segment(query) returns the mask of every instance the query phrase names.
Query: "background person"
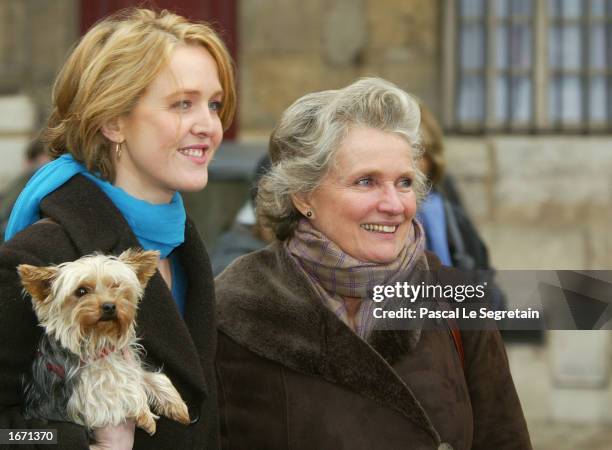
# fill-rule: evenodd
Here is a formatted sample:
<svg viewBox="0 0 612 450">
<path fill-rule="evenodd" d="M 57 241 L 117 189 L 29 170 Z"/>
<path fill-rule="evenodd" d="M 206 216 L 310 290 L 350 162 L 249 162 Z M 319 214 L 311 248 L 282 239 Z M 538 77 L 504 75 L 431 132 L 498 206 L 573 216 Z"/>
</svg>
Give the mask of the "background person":
<svg viewBox="0 0 612 450">
<path fill-rule="evenodd" d="M 25 166 L 22 174 L 17 177 L 8 187 L 3 193 L 0 199 L 0 243 L 3 242 L 7 223 L 14 204 L 22 190 L 36 170 L 51 160 L 50 156 L 46 151 L 43 143 L 37 138 L 32 140 L 25 150 Z"/>
<path fill-rule="evenodd" d="M 462 201 L 452 175 L 446 169 L 446 161 L 444 153 L 444 136 L 441 126 L 432 113 L 423 103 L 419 103 L 421 118 L 420 130 L 422 141 L 423 155 L 418 162 L 420 170 L 426 175 L 431 187 L 424 199 L 417 215 L 425 230 L 426 248 L 436 254 L 444 265 L 455 267 L 463 271 L 469 271 L 475 284 L 487 283 L 489 307 L 496 310 L 505 309 L 505 298 L 494 279 L 495 270 L 490 264 L 487 248 L 476 227 L 473 223 Z"/>
<path fill-rule="evenodd" d="M 101 448 L 171 449 L 218 448 L 218 426 L 216 390 L 213 362 L 216 346 L 213 281 L 208 255 L 192 221 L 186 215 L 179 191 L 197 191 L 207 186 L 207 167 L 234 115 L 235 91 L 231 59 L 223 43 L 210 26 L 190 22 L 172 13 L 133 9 L 109 17 L 91 28 L 72 52 L 59 75 L 54 88 L 53 110 L 43 136 L 56 159 L 33 176 L 14 207 L 7 229 L 7 241 L 0 250 L 0 428 L 56 428 L 60 449 L 82 449 L 90 446 L 84 428 L 68 423 L 25 420 L 21 412 L 21 377 L 29 371 L 41 333 L 28 299 L 23 299 L 15 268 L 18 264 L 49 265 L 73 260 L 96 251 L 117 254 L 128 248 L 141 246 L 162 253 L 158 273 L 152 277 L 139 307 L 137 333 L 144 348 L 146 362 L 153 367 L 162 367 L 188 406 L 192 424 L 186 427 L 163 417 L 158 420 L 156 434 L 151 437 L 134 428 L 133 420 L 121 426 L 94 430 Z"/>
<path fill-rule="evenodd" d="M 425 237 L 416 217 L 417 203 L 425 193 L 425 180 L 415 164 L 418 153 L 419 107 L 415 100 L 392 84 L 377 78 L 366 78 L 340 90 L 319 92 L 302 97 L 285 111 L 270 138 L 271 169 L 259 185 L 257 210 L 265 225 L 274 228 L 276 241 L 266 248 L 238 259 L 216 279 L 220 331 L 217 364 L 220 394 L 222 445 L 228 449 L 311 449 L 316 448 L 502 450 L 531 448 L 528 432 L 509 370 L 503 344 L 497 331 L 462 332 L 463 357 L 445 322 L 430 324 L 433 329 L 394 331 L 375 330 L 372 318 L 372 302 L 366 300 L 369 287 L 408 277 L 417 270 L 440 270 L 440 259 L 424 251 Z"/>
<path fill-rule="evenodd" d="M 253 175 L 250 192 L 250 197 L 238 212 L 230 229 L 220 236 L 211 255 L 213 273 L 216 277 L 232 262 L 238 257 L 265 247 L 269 242 L 273 240 L 273 236 L 270 231 L 262 226 L 255 213 L 256 201 L 259 181 L 269 170 L 271 163 L 268 155 L 264 155 L 257 163 Z"/>
</svg>

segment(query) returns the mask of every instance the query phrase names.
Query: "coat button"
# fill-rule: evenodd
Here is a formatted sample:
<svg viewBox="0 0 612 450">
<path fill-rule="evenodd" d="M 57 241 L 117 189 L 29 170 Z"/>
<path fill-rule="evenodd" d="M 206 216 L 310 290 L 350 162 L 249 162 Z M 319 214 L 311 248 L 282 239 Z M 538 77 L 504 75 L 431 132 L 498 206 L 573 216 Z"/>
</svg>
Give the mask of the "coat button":
<svg viewBox="0 0 612 450">
<path fill-rule="evenodd" d="M 453 448 L 450 444 L 446 443 L 442 443 L 438 446 L 438 450 L 453 450 Z"/>
</svg>

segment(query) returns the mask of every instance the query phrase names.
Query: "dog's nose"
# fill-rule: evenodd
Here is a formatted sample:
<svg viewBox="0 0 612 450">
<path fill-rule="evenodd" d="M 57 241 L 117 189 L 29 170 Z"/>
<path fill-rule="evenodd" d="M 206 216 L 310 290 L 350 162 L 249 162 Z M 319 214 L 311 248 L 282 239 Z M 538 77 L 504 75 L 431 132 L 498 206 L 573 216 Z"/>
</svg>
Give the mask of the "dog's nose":
<svg viewBox="0 0 612 450">
<path fill-rule="evenodd" d="M 102 309 L 104 313 L 114 313 L 116 310 L 116 305 L 113 303 L 105 303 L 102 305 Z"/>
<path fill-rule="evenodd" d="M 115 318 L 116 316 L 116 305 L 113 303 L 103 303 L 101 307 L 102 311 L 102 315 L 101 320 L 111 320 Z"/>
</svg>

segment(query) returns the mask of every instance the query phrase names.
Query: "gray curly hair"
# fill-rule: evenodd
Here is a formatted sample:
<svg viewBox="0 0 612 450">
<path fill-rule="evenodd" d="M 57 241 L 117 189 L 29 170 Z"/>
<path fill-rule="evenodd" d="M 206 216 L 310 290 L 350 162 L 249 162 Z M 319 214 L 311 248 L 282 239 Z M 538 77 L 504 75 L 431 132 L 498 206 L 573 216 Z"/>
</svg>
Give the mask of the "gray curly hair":
<svg viewBox="0 0 612 450">
<path fill-rule="evenodd" d="M 397 134 L 405 138 L 411 147 L 415 176 L 413 187 L 419 204 L 427 192 L 428 188 L 425 176 L 418 169 L 415 163 L 422 153 L 419 134 L 420 116 L 419 104 L 413 97 L 393 84 L 380 78 L 369 77 L 361 79 L 342 89 L 324 91 L 308 94 L 298 99 L 284 113 L 270 136 L 269 149 L 272 166 L 269 172 L 260 181 L 257 200 L 257 215 L 261 224 L 272 229 L 277 238 L 282 241 L 292 236 L 299 220 L 302 216 L 293 203 L 292 196 L 299 193 L 309 193 L 316 189 L 335 162 L 338 149 L 352 127 L 366 127 Z"/>
</svg>

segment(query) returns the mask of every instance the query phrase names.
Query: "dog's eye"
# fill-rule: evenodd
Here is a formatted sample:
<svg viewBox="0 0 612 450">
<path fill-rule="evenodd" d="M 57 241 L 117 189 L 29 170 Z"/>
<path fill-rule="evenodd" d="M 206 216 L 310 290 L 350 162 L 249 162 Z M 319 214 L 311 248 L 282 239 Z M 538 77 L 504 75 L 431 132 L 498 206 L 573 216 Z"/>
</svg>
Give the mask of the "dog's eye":
<svg viewBox="0 0 612 450">
<path fill-rule="evenodd" d="M 85 295 L 89 292 L 87 288 L 83 287 L 79 287 L 75 292 L 75 294 L 77 297 L 81 297 Z"/>
</svg>

